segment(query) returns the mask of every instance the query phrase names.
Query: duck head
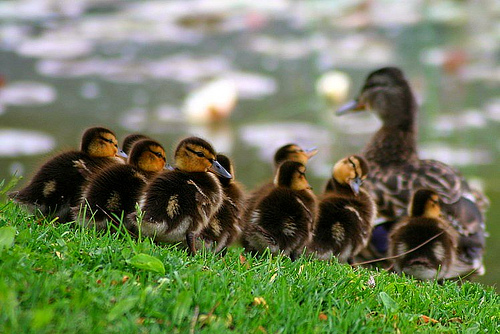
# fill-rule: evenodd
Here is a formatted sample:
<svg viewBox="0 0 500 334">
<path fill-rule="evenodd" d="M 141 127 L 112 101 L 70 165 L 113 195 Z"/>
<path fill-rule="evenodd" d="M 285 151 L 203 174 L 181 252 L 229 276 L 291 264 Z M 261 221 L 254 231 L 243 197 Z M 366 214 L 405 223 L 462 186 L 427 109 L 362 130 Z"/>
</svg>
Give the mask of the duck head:
<svg viewBox="0 0 500 334">
<path fill-rule="evenodd" d="M 368 165 L 365 159 L 360 156 L 354 155 L 342 159 L 335 164 L 332 171 L 332 177 L 336 182 L 342 186 L 349 186 L 352 191 L 354 195 L 358 195 L 363 181 L 367 176 L 369 169 Z"/>
<path fill-rule="evenodd" d="M 342 115 L 353 112 L 365 110 L 374 111 L 385 125 L 398 125 L 407 122 L 413 123 L 414 114 L 416 109 L 416 101 L 409 85 L 401 70 L 395 67 L 387 67 L 372 72 L 367 78 L 357 98 L 340 107 L 336 112 L 337 115 Z"/>
<path fill-rule="evenodd" d="M 206 172 L 210 171 L 221 177 L 230 178 L 233 176 L 216 160 L 216 152 L 208 142 L 198 137 L 188 137 L 180 142 L 177 147 L 174 155 L 176 166 L 180 170 L 188 172 Z"/>
<path fill-rule="evenodd" d="M 149 139 L 143 139 L 135 142 L 131 149 L 130 154 L 128 159 L 128 163 L 139 168 L 140 169 L 147 172 L 158 172 L 164 169 L 166 162 L 166 156 L 164 148 L 156 141 Z"/>
<path fill-rule="evenodd" d="M 81 151 L 85 152 L 93 157 L 110 157 L 119 156 L 126 157 L 126 155 L 123 151 L 118 148 L 118 143 L 115 134 L 111 130 L 101 127 L 94 127 L 86 130 L 82 136 L 81 147 Z"/>
<path fill-rule="evenodd" d="M 305 171 L 306 173 L 306 167 L 302 163 L 294 161 L 289 160 L 284 162 L 279 166 L 274 182 L 275 185 L 289 188 L 294 190 L 301 191 L 301 190 L 312 189 L 306 178 Z"/>
<path fill-rule="evenodd" d="M 318 151 L 316 148 L 306 149 L 302 148 L 298 145 L 292 143 L 283 146 L 279 148 L 276 152 L 274 156 L 274 163 L 276 168 L 283 162 L 288 160 L 299 162 L 306 166 L 309 159 L 316 155 Z"/>
</svg>

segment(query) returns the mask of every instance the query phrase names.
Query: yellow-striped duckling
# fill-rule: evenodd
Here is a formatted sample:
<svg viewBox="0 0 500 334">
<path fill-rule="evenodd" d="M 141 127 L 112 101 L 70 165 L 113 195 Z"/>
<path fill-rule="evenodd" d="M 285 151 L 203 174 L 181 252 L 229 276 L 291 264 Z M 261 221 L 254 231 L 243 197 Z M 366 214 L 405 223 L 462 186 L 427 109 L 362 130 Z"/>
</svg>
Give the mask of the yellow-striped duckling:
<svg viewBox="0 0 500 334">
<path fill-rule="evenodd" d="M 306 244 L 310 242 L 317 206 L 316 199 L 305 176 L 306 168 L 301 162 L 285 161 L 279 166 L 275 180 L 275 187 L 267 195 L 260 199 L 251 213 L 251 217 L 244 230 L 242 243 L 246 250 L 255 253 L 261 253 L 268 247 L 272 254 L 282 253 L 289 256 L 293 260 L 303 251 Z"/>
<path fill-rule="evenodd" d="M 367 191 L 360 187 L 368 172 L 368 164 L 362 157 L 354 155 L 340 160 L 334 165 L 331 178 L 327 184 L 326 190 L 319 203 L 319 210 L 312 241 L 307 250 L 312 253 L 319 259 L 328 260 L 334 256 L 338 258 L 339 262 L 351 262 L 356 255 L 368 244 L 376 215 L 376 207 L 375 203 Z"/>
<path fill-rule="evenodd" d="M 94 127 L 86 130 L 82 136 L 81 147 L 80 151 L 71 151 L 62 153 L 52 158 L 42 165 L 26 187 L 17 192 L 11 193 L 10 196 L 17 202 L 39 211 L 44 215 L 58 217 L 58 222 L 65 222 L 71 220 L 70 207 L 77 204 L 81 196 L 81 187 L 89 176 L 102 169 L 115 164 L 124 163 L 119 156 L 124 154 L 118 148 L 116 136 L 111 130 L 101 127 Z"/>
<path fill-rule="evenodd" d="M 188 137 L 179 143 L 174 154 L 176 169 L 172 171 L 165 171 L 154 179 L 148 186 L 140 201 L 140 209 L 144 214 L 141 221 L 137 222 L 137 213 L 129 214 L 129 220 L 136 228 L 140 228 L 143 235 L 154 237 L 156 241 L 175 243 L 185 241 L 191 254 L 196 254 L 195 238 L 207 225 L 222 204 L 224 196 L 223 189 L 220 182 L 215 174 L 228 178 L 232 177 L 219 163 L 216 159 L 216 154 L 209 142 L 197 137 Z"/>
<path fill-rule="evenodd" d="M 135 211 L 136 204 L 149 181 L 165 168 L 166 161 L 165 152 L 161 144 L 151 139 L 138 140 L 131 149 L 127 164 L 110 166 L 93 175 L 84 187 L 82 195 L 81 205 L 72 208 L 74 218 L 84 225 L 92 226 L 94 225 L 99 229 L 107 229 L 108 220 L 114 222 L 114 227 L 118 226 L 120 221 L 128 214 Z M 81 212 L 85 212 L 85 217 L 79 217 Z"/>
<path fill-rule="evenodd" d="M 409 210 L 409 216 L 403 218 L 395 224 L 389 236 L 389 256 L 399 256 L 393 260 L 395 272 L 408 274 L 420 280 L 440 279 L 459 275 L 454 268 L 458 239 L 458 233 L 450 224 L 441 217 L 441 208 L 442 202 L 437 192 L 427 189 L 419 189 L 413 196 Z"/>
<path fill-rule="evenodd" d="M 302 149 L 299 145 L 292 143 L 280 147 L 276 152 L 273 159 L 274 167 L 274 172 L 276 173 L 281 163 L 289 160 L 299 162 L 306 166 L 308 162 L 313 156 L 317 154 L 318 150 L 314 148 L 310 149 Z M 249 221 L 251 212 L 254 210 L 256 204 L 262 197 L 267 195 L 276 186 L 272 180 L 269 182 L 265 183 L 250 193 L 246 201 L 246 208 L 244 212 L 243 219 L 245 223 Z"/>
<path fill-rule="evenodd" d="M 365 184 L 378 206 L 378 210 L 382 220 L 393 222 L 405 214 L 412 193 L 421 188 L 427 188 L 437 192 L 442 202 L 441 209 L 443 215 L 459 233 L 458 256 L 466 271 L 479 270 L 482 266 L 485 243 L 484 207 L 480 204 L 487 202 L 483 194 L 470 188 L 466 180 L 458 171 L 442 162 L 434 160 L 420 160 L 417 153 L 416 126 L 417 103 L 410 87 L 401 70 L 392 66 L 373 71 L 368 77 L 357 99 L 338 109 L 337 114 L 344 114 L 350 111 L 367 109 L 374 112 L 382 121 L 382 126 L 364 148 L 364 156 L 370 165 L 370 172 Z M 372 244 L 380 246 L 378 250 L 383 254 L 387 246 L 387 228 L 382 225 L 377 227 L 373 234 L 379 238 L 372 240 Z"/>
<path fill-rule="evenodd" d="M 241 220 L 241 215 L 243 211 L 244 203 L 244 195 L 242 185 L 235 181 L 235 177 L 233 165 L 228 157 L 222 154 L 217 154 L 217 161 L 233 176 L 230 178 L 219 176 L 218 178 L 223 188 L 224 196 L 223 202 L 220 208 L 210 221 L 207 227 L 203 229 L 199 236 L 205 245 L 205 247 L 211 248 L 216 252 L 223 250 L 228 246 L 238 240 L 242 231 Z"/>
</svg>

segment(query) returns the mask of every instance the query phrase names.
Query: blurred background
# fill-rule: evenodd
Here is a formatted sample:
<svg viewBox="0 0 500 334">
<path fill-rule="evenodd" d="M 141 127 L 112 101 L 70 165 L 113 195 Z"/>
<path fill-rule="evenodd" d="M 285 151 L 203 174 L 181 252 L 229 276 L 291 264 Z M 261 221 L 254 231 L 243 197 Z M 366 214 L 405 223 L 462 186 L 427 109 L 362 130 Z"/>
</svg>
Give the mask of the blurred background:
<svg viewBox="0 0 500 334">
<path fill-rule="evenodd" d="M 114 130 L 120 139 L 133 132 L 145 133 L 162 142 L 169 152 L 168 161 L 172 163 L 172 154 L 178 140 L 188 135 L 204 136 L 218 150 L 234 158 L 237 178 L 249 190 L 272 177 L 272 156 L 278 147 L 293 142 L 320 150 L 308 168 L 308 178 L 317 192 L 322 189 L 334 162 L 348 154 L 359 152 L 381 123 L 370 113 L 337 117 L 332 113 L 340 104 L 355 96 L 368 73 L 386 65 L 400 66 L 408 77 L 421 105 L 419 117 L 419 141 L 421 157 L 439 159 L 461 170 L 472 184 L 483 189 L 492 201 L 487 220 L 488 239 L 485 276 L 474 280 L 499 288 L 500 264 L 496 258 L 500 252 L 500 172 L 500 2 L 493 0 L 471 1 L 377 0 L 216 0 L 137 1 L 127 0 L 0 0 L 0 181 L 20 174 L 22 185 L 46 158 L 67 149 L 78 147 L 82 131 L 89 126 L 102 125 Z"/>
</svg>

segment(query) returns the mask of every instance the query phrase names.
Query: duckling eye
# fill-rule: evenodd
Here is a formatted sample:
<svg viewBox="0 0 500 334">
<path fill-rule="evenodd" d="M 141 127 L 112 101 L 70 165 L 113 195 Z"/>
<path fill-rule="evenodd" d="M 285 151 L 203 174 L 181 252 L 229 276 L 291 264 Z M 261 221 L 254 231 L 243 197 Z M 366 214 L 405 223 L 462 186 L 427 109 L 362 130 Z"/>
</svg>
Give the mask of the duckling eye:
<svg viewBox="0 0 500 334">
<path fill-rule="evenodd" d="M 118 145 L 114 143 L 113 140 L 102 137 L 99 137 L 104 141 L 112 144 L 116 146 Z"/>
<path fill-rule="evenodd" d="M 191 152 L 197 155 L 198 157 L 202 157 L 202 158 L 206 156 L 201 152 L 192 150 L 191 148 L 187 147 L 186 149 Z"/>
<path fill-rule="evenodd" d="M 163 156 L 160 152 L 156 152 L 151 150 L 149 151 L 154 154 L 156 156 L 160 158 L 163 158 Z"/>
</svg>

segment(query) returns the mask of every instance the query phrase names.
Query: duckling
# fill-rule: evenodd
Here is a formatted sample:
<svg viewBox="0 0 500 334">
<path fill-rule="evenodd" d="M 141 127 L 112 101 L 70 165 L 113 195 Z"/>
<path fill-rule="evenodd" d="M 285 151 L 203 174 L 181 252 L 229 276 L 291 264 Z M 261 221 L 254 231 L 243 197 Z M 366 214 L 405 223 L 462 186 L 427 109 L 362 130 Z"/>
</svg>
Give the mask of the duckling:
<svg viewBox="0 0 500 334">
<path fill-rule="evenodd" d="M 484 209 L 481 204 L 487 201 L 481 192 L 473 190 L 462 175 L 458 171 L 442 162 L 434 160 L 420 160 L 417 153 L 416 126 L 417 103 L 410 87 L 401 70 L 394 67 L 386 67 L 373 72 L 369 75 L 357 99 L 346 104 L 336 112 L 340 115 L 348 112 L 367 109 L 375 112 L 382 121 L 382 126 L 364 148 L 364 156 L 370 165 L 370 172 L 365 183 L 366 187 L 377 203 L 379 214 L 383 220 L 393 222 L 405 214 L 412 193 L 419 188 L 428 188 L 437 192 L 442 202 L 441 209 L 443 215 L 459 233 L 458 256 L 461 266 L 466 273 L 483 267 L 482 262 L 485 244 L 485 234 Z M 372 240 L 373 244 L 383 245 L 385 240 Z M 388 233 L 381 233 L 382 238 L 386 238 Z"/>
<path fill-rule="evenodd" d="M 285 161 L 279 166 L 275 180 L 275 188 L 257 202 L 255 208 L 251 213 L 251 219 L 245 226 L 242 243 L 246 250 L 255 253 L 261 253 L 268 247 L 273 255 L 282 252 L 293 260 L 302 252 L 306 244 L 310 242 L 315 217 L 317 210 L 316 198 L 305 176 L 306 168 L 302 163 L 293 161 Z"/>
<path fill-rule="evenodd" d="M 137 142 L 144 139 L 151 139 L 151 138 L 145 135 L 137 133 L 133 133 L 126 136 L 123 140 L 122 145 L 122 149 L 125 154 L 129 155 L 130 151 L 131 150 L 133 145 Z"/>
<path fill-rule="evenodd" d="M 302 149 L 298 144 L 290 143 L 279 148 L 276 152 L 273 159 L 274 165 L 274 171 L 275 173 L 282 162 L 289 160 L 299 162 L 306 166 L 308 161 L 315 155 L 317 154 L 318 150 L 314 148 L 310 149 Z M 246 201 L 246 208 L 243 215 L 243 219 L 245 223 L 248 222 L 257 202 L 263 197 L 267 195 L 275 186 L 274 181 L 265 183 L 250 193 Z"/>
<path fill-rule="evenodd" d="M 172 171 L 166 171 L 157 176 L 147 187 L 140 201 L 140 208 L 144 215 L 137 223 L 137 212 L 129 214 L 129 220 L 133 227 L 140 229 L 143 235 L 153 237 L 158 242 L 180 242 L 185 240 L 191 254 L 196 254 L 195 238 L 208 224 L 210 220 L 219 209 L 223 202 L 224 194 L 219 180 L 215 174 L 230 179 L 231 175 L 224 169 L 216 159 L 216 154 L 209 142 L 197 137 L 189 137 L 179 142 L 174 155 L 176 169 Z"/>
<path fill-rule="evenodd" d="M 242 230 L 241 225 L 241 214 L 243 210 L 244 202 L 244 194 L 241 184 L 235 181 L 235 177 L 233 165 L 228 157 L 222 154 L 217 154 L 217 161 L 232 175 L 232 179 L 220 176 L 218 178 L 223 188 L 224 196 L 223 202 L 220 208 L 210 221 L 208 226 L 203 229 L 199 237 L 204 243 L 206 247 L 213 248 L 215 252 L 219 252 L 237 240 L 240 236 Z"/>
<path fill-rule="evenodd" d="M 95 225 L 99 229 L 106 229 L 109 220 L 114 221 L 116 226 L 118 224 L 117 220 L 136 210 L 135 207 L 145 187 L 153 177 L 163 170 L 166 163 L 165 151 L 161 144 L 151 139 L 144 139 L 136 142 L 131 149 L 127 165 L 114 165 L 100 171 L 92 176 L 83 189 L 80 205 L 72 208 L 73 215 L 75 220 L 79 220 L 81 224 L 89 226 Z M 84 210 L 86 217 L 79 219 L 79 214 Z M 88 207 L 83 210 L 82 205 Z"/>
<path fill-rule="evenodd" d="M 27 186 L 17 192 L 11 193 L 10 197 L 15 201 L 21 204 L 25 204 L 31 209 L 40 211 L 45 216 L 52 215 L 58 217 L 59 222 L 68 222 L 71 218 L 70 207 L 76 205 L 81 195 L 81 188 L 87 178 L 99 170 L 111 165 L 124 163 L 119 156 L 124 154 L 118 148 L 116 137 L 111 130 L 101 127 L 94 127 L 86 130 L 82 136 L 81 147 L 80 151 L 71 151 L 59 154 L 43 164 L 33 177 Z"/>
<path fill-rule="evenodd" d="M 398 256 L 393 261 L 395 272 L 404 273 L 421 280 L 442 279 L 449 275 L 457 276 L 454 267 L 459 236 L 456 230 L 445 220 L 441 218 L 441 208 L 442 202 L 437 192 L 429 189 L 418 189 L 413 196 L 409 209 L 409 215 L 398 221 L 391 231 L 389 237 L 389 253 L 390 257 Z M 411 250 L 419 246 L 419 248 Z"/>
<path fill-rule="evenodd" d="M 340 262 L 352 262 L 353 258 L 366 246 L 370 238 L 376 214 L 376 205 L 372 198 L 367 191 L 361 188 L 361 184 L 368 174 L 368 164 L 361 156 L 353 155 L 339 161 L 334 165 L 331 178 L 328 182 L 325 192 L 320 200 L 318 216 L 312 241 L 307 250 L 323 261 L 336 256 Z"/>
</svg>

